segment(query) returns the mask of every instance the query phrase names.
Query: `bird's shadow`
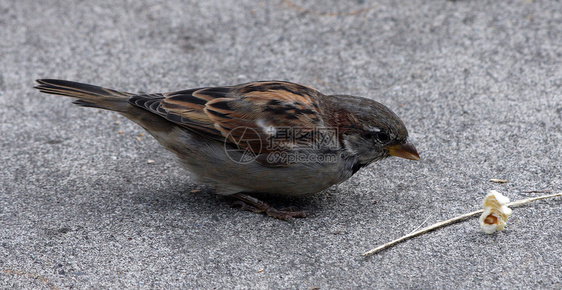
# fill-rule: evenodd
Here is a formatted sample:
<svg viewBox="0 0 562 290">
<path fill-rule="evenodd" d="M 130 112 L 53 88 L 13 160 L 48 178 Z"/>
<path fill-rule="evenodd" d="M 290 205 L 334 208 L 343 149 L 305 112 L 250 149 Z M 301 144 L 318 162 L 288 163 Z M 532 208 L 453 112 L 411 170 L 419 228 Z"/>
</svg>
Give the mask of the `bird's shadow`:
<svg viewBox="0 0 562 290">
<path fill-rule="evenodd" d="M 193 184 L 186 184 L 158 190 L 151 196 L 150 200 L 144 198 L 144 202 L 149 202 L 155 210 L 164 212 L 178 210 L 184 210 L 196 215 L 212 217 L 218 214 L 237 216 L 237 213 L 244 212 L 233 204 L 237 199 L 230 196 L 216 194 L 215 189 L 209 186 Z M 323 209 L 319 197 L 322 193 L 310 196 L 296 197 L 285 196 L 263 193 L 257 194 L 248 194 L 261 200 L 278 209 L 291 208 L 304 211 L 312 217 Z M 258 217 L 260 214 L 251 213 Z"/>
</svg>

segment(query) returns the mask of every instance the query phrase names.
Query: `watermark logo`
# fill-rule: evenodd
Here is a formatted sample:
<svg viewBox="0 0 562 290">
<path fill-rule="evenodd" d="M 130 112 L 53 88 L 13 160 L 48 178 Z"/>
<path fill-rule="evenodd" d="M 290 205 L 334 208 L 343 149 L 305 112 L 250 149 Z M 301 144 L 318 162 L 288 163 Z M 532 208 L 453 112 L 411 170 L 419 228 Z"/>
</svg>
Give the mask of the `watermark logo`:
<svg viewBox="0 0 562 290">
<path fill-rule="evenodd" d="M 259 134 L 255 129 L 248 127 L 237 127 L 230 131 L 225 140 L 224 144 L 224 148 L 227 155 L 233 162 L 241 164 L 247 164 L 253 162 L 261 152 L 262 144 L 263 144 Z M 231 140 L 234 146 L 228 141 Z"/>
<path fill-rule="evenodd" d="M 261 134 L 255 129 L 248 127 L 237 127 L 228 134 L 224 144 L 225 151 L 232 161 L 241 164 L 247 164 L 255 161 L 258 157 L 263 152 L 266 161 L 271 164 L 314 163 L 332 163 L 337 162 L 337 155 L 335 151 L 339 149 L 340 145 L 338 139 L 338 135 L 337 128 L 324 128 L 270 127 L 266 128 L 266 134 Z"/>
<path fill-rule="evenodd" d="M 333 153 L 321 153 L 323 154 L 299 151 L 290 151 L 292 152 L 284 151 L 275 151 L 267 154 L 267 159 L 268 163 L 275 164 L 283 164 L 306 163 L 333 163 L 337 162 L 337 154 Z"/>
</svg>

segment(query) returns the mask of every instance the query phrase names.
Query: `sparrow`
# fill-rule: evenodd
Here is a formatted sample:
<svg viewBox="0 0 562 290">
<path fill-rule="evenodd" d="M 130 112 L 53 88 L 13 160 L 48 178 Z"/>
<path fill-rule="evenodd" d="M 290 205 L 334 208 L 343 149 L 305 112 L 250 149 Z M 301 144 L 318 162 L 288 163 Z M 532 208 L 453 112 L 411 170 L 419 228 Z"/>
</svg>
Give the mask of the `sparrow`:
<svg viewBox="0 0 562 290">
<path fill-rule="evenodd" d="M 393 156 L 414 160 L 420 160 L 418 152 L 408 140 L 408 131 L 399 117 L 384 105 L 368 98 L 345 95 L 325 95 L 317 90 L 307 86 L 284 81 L 259 81 L 230 86 L 196 88 L 165 93 L 139 94 L 128 93 L 83 83 L 53 79 L 39 79 L 36 87 L 40 92 L 75 98 L 74 105 L 114 111 L 129 119 L 142 127 L 164 147 L 175 154 L 183 167 L 193 174 L 198 181 L 214 186 L 218 194 L 231 196 L 238 200 L 235 204 L 245 210 L 263 212 L 272 217 L 284 220 L 291 220 L 295 217 L 306 217 L 306 212 L 293 209 L 278 209 L 254 197 L 262 193 L 295 196 L 302 196 L 316 193 L 347 180 L 360 169 L 374 162 Z"/>
</svg>

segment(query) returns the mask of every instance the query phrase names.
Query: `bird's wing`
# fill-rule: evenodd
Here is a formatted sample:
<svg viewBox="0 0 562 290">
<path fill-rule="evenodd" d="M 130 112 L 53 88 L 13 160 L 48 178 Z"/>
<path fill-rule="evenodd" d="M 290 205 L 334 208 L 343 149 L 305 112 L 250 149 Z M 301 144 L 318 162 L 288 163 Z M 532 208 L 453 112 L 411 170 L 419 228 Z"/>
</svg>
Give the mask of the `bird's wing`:
<svg viewBox="0 0 562 290">
<path fill-rule="evenodd" d="M 318 100 L 322 93 L 311 88 L 293 83 L 277 81 L 268 81 L 264 82 L 254 82 L 235 86 L 223 87 L 213 87 L 185 90 L 161 94 L 143 95 L 134 96 L 130 98 L 130 103 L 159 115 L 172 122 L 195 132 L 205 137 L 257 152 L 264 153 L 275 150 L 271 145 L 272 138 L 278 138 L 276 147 L 288 148 L 309 142 L 315 128 L 323 126 Z"/>
</svg>

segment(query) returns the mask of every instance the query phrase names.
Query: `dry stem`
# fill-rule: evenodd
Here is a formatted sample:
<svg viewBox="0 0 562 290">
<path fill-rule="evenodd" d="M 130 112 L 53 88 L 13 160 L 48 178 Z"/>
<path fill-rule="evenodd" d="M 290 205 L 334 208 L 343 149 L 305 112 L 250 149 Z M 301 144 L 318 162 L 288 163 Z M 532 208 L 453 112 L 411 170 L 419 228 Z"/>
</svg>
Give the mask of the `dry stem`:
<svg viewBox="0 0 562 290">
<path fill-rule="evenodd" d="M 411 233 L 392 241 L 377 247 L 362 254 L 362 256 L 368 256 L 399 243 L 403 241 L 414 237 L 428 232 L 447 225 L 458 222 L 467 218 L 473 216 L 480 214 L 484 211 L 483 210 L 480 210 L 469 213 L 447 220 L 436 223 L 432 225 Z M 519 206 L 538 200 L 560 196 L 562 196 L 562 191 L 561 193 L 553 194 L 531 198 L 524 199 L 516 201 L 506 204 L 506 206 Z"/>
</svg>

